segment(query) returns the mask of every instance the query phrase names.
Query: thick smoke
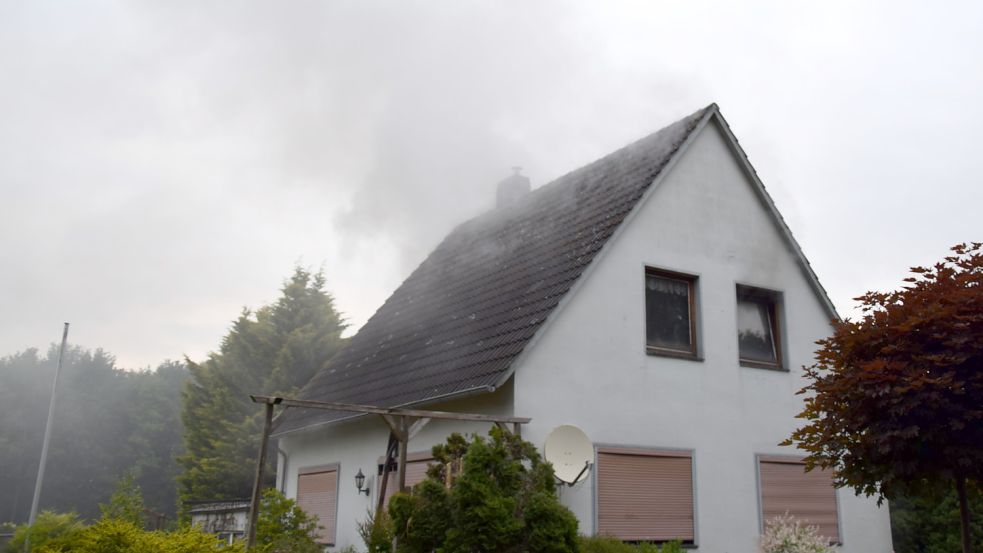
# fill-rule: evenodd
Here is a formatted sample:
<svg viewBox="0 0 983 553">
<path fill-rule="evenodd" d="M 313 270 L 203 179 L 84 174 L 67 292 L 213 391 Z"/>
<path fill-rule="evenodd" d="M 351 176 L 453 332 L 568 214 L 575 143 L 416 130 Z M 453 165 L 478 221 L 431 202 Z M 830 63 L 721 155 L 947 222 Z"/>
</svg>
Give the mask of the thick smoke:
<svg viewBox="0 0 983 553">
<path fill-rule="evenodd" d="M 0 277 L 0 354 L 55 340 L 62 321 L 70 319 L 78 342 L 117 351 L 120 366 L 145 366 L 186 353 L 199 358 L 217 342 L 241 306 L 267 302 L 296 261 L 324 267 L 339 306 L 357 328 L 453 225 L 492 206 L 495 184 L 520 164 L 537 186 L 717 100 L 841 310 L 860 289 L 890 286 L 909 264 L 936 259 L 946 245 L 971 237 L 981 190 L 970 177 L 981 173 L 978 136 L 967 131 L 983 118 L 977 98 L 981 92 L 979 6 L 968 3 L 941 10 L 829 5 L 806 12 L 779 4 L 500 2 L 102 2 L 50 7 L 37 3 L 5 3 L 0 9 L 0 192 L 0 251 L 5 256 Z M 945 213 L 944 221 L 898 228 L 897 220 L 915 220 L 923 213 Z M 830 225 L 834 213 L 857 225 Z"/>
</svg>

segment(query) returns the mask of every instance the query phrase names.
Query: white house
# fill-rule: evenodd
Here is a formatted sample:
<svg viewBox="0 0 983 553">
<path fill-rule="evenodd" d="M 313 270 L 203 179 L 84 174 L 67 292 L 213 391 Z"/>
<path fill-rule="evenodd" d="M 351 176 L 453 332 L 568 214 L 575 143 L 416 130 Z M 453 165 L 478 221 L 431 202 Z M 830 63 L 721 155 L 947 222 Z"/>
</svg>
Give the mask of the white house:
<svg viewBox="0 0 983 553">
<path fill-rule="evenodd" d="M 526 178 L 516 175 L 500 184 L 499 207 L 457 227 L 394 293 L 327 368 L 300 392 L 304 399 L 530 417 L 522 436 L 540 447 L 552 428 L 576 424 L 594 443 L 594 464 L 585 481 L 560 491 L 561 499 L 578 517 L 582 534 L 609 533 L 629 541 L 680 539 L 704 552 L 754 553 L 764 520 L 785 512 L 810 520 L 847 553 L 891 552 L 888 507 L 831 486 L 828 473 L 804 473 L 799 452 L 777 445 L 795 429 L 801 408 L 802 366 L 812 363 L 815 341 L 829 334 L 834 308 L 715 104 L 531 192 Z M 278 472 L 285 492 L 322 518 L 324 544 L 362 547 L 355 526 L 374 505 L 389 428 L 378 418 L 349 413 L 291 409 L 280 418 Z M 488 424 L 433 421 L 411 440 L 407 482 L 419 480 L 429 449 L 454 431 L 486 433 Z M 368 476 L 369 496 L 358 492 L 354 476 L 360 471 Z"/>
</svg>

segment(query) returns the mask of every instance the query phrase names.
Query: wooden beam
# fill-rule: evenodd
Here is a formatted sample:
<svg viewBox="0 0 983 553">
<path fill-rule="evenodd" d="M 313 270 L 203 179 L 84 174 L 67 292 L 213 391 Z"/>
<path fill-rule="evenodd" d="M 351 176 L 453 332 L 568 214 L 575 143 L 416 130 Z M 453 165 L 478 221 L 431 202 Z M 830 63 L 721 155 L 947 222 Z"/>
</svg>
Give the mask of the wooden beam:
<svg viewBox="0 0 983 553">
<path fill-rule="evenodd" d="M 332 402 L 326 402 L 275 397 L 254 396 L 256 401 L 261 402 L 265 400 L 274 400 L 287 407 L 294 407 L 386 415 L 394 415 L 408 416 L 416 418 L 425 418 L 468 421 L 499 422 L 517 424 L 524 424 L 529 423 L 531 419 L 526 417 L 515 417 L 441 411 L 395 408 L 385 408 L 374 406 Z"/>
<path fill-rule="evenodd" d="M 428 417 L 416 420 L 409 428 L 407 435 L 407 441 L 413 439 L 432 419 Z"/>
<path fill-rule="evenodd" d="M 399 425 L 397 420 L 391 415 L 384 414 L 380 416 L 384 421 L 390 429 L 393 434 L 398 436 L 399 432 Z"/>
<path fill-rule="evenodd" d="M 278 398 L 259 398 L 251 396 L 254 402 L 265 404 L 265 416 L 258 457 L 250 506 L 247 542 L 247 549 L 252 549 L 256 542 L 256 528 L 261 495 L 267 450 L 267 445 L 271 431 L 274 406 L 279 403 Z"/>
</svg>

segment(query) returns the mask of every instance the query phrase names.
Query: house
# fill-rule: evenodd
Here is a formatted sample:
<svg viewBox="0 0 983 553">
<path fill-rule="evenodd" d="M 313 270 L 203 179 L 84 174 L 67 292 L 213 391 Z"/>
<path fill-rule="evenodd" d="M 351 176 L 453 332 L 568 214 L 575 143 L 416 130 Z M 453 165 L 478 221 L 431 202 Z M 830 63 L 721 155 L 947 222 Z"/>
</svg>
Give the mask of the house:
<svg viewBox="0 0 983 553">
<path fill-rule="evenodd" d="M 499 185 L 499 207 L 456 227 L 376 312 L 340 354 L 301 391 L 302 399 L 530 417 L 522 436 L 540 447 L 554 427 L 575 424 L 593 442 L 593 465 L 583 482 L 561 489 L 560 498 L 578 517 L 582 534 L 606 533 L 630 541 L 679 539 L 705 552 L 754 553 L 765 519 L 788 512 L 814 523 L 846 553 L 887 553 L 892 549 L 887 508 L 847 490 L 834 490 L 828 473 L 803 471 L 800 452 L 778 445 L 797 425 L 795 415 L 801 411 L 802 366 L 812 363 L 816 340 L 829 335 L 835 309 L 715 104 L 535 190 L 517 173 Z M 291 409 L 279 420 L 278 476 L 287 495 L 321 517 L 324 544 L 362 547 L 355 527 L 375 503 L 389 430 L 382 420 L 355 413 Z M 406 472 L 409 485 L 421 478 L 430 448 L 452 432 L 487 432 L 487 422 L 433 421 L 410 441 Z M 354 483 L 356 474 L 366 474 L 370 494 L 361 494 Z"/>
<path fill-rule="evenodd" d="M 189 502 L 189 513 L 191 520 L 191 525 L 200 527 L 204 532 L 214 534 L 227 543 L 232 544 L 234 541 L 244 539 L 246 535 L 250 503 L 248 499 L 232 499 L 234 500 Z"/>
</svg>

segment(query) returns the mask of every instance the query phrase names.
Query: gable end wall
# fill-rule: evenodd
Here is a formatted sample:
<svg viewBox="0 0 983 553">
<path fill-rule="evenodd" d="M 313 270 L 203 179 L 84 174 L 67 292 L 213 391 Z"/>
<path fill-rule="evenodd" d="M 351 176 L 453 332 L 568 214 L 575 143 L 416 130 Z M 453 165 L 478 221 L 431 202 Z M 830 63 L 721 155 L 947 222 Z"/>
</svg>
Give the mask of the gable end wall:
<svg viewBox="0 0 983 553">
<path fill-rule="evenodd" d="M 777 446 L 796 426 L 802 399 L 794 394 L 803 384 L 801 366 L 811 364 L 816 340 L 829 334 L 829 308 L 799 264 L 799 259 L 730 147 L 715 117 L 697 135 L 674 166 L 640 204 L 618 234 L 607 245 L 515 369 L 515 413 L 534 419 L 524 435 L 540 448 L 549 430 L 562 423 L 579 425 L 596 444 L 693 449 L 696 468 L 697 540 L 701 550 L 757 552 L 758 518 L 755 454 L 788 454 L 790 449 Z M 651 356 L 645 352 L 644 266 L 697 275 L 698 332 L 702 362 Z M 738 362 L 735 297 L 737 283 L 780 291 L 783 299 L 782 334 L 788 372 L 741 367 Z M 891 551 L 887 511 L 842 489 L 838 493 L 845 553 Z M 595 529 L 593 478 L 560 494 L 577 514 L 584 533 Z"/>
</svg>

